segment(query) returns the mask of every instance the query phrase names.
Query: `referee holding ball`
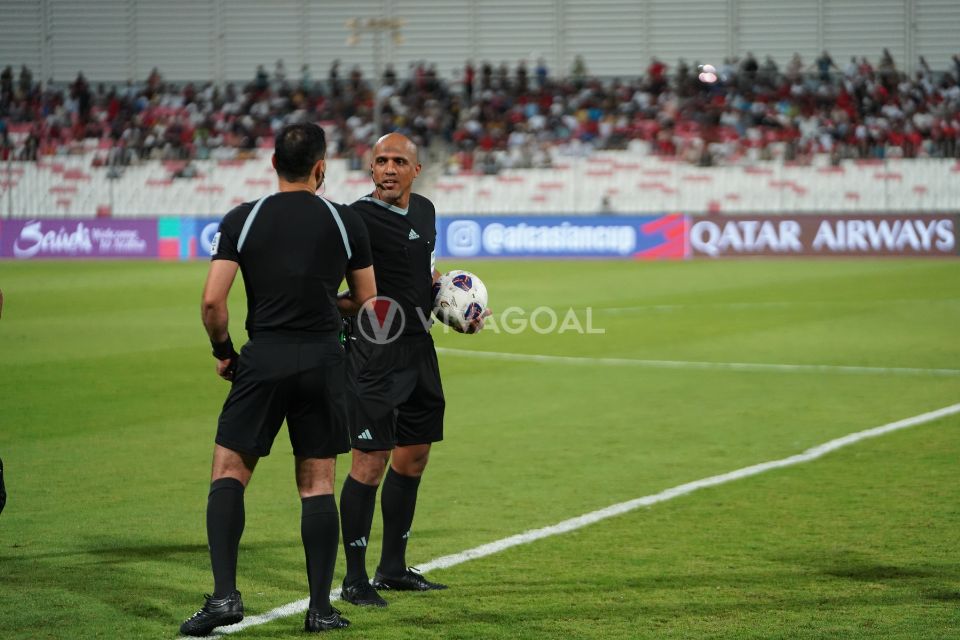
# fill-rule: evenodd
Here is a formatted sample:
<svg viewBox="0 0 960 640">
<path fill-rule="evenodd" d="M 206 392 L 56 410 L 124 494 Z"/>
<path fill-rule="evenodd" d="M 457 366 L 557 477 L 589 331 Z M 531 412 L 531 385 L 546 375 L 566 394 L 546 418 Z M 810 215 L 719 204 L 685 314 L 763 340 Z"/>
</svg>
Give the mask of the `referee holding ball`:
<svg viewBox="0 0 960 640">
<path fill-rule="evenodd" d="M 413 182 L 421 171 L 416 144 L 403 135 L 394 132 L 379 139 L 374 148 L 371 170 L 375 190 L 352 205 L 368 228 L 376 273 L 377 302 L 358 315 L 348 342 L 348 375 L 355 408 L 351 415 L 352 466 L 340 492 L 343 540 L 347 567 L 340 597 L 356 606 L 388 606 L 377 590 L 418 591 L 445 589 L 445 585 L 430 581 L 407 565 L 405 556 L 420 484 L 433 443 L 442 440 L 445 403 L 437 357 L 429 329 L 434 297 L 434 284 L 440 275 L 433 264 L 436 233 L 435 208 L 427 198 L 412 192 Z M 381 508 L 383 519 L 383 540 L 380 560 L 371 585 L 365 559 L 376 503 L 376 495 L 382 479 Z M 466 328 L 472 334 L 483 327 L 482 315 Z"/>
</svg>

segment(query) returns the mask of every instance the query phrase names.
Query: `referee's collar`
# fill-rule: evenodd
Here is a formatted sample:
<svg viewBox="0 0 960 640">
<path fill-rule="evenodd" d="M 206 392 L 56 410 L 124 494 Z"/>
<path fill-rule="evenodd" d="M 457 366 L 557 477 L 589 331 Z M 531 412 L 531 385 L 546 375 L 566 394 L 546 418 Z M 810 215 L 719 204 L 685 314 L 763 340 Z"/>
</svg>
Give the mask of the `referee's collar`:
<svg viewBox="0 0 960 640">
<path fill-rule="evenodd" d="M 393 212 L 404 216 L 408 214 L 408 209 L 403 209 L 371 196 L 364 196 L 359 200 L 367 201 Z"/>
</svg>

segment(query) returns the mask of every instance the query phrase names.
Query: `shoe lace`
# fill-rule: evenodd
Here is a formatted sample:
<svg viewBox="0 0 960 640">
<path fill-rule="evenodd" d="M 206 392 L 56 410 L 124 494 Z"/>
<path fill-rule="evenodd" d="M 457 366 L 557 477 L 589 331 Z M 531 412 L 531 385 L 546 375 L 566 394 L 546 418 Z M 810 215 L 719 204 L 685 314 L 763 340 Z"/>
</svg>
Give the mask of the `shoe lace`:
<svg viewBox="0 0 960 640">
<path fill-rule="evenodd" d="M 331 605 L 330 608 L 330 613 L 325 616 L 319 616 L 317 613 L 312 615 L 318 615 L 319 619 L 325 621 L 330 621 L 341 615 L 341 611 L 335 607 Z"/>
<path fill-rule="evenodd" d="M 193 619 L 207 612 L 208 607 L 210 602 L 213 598 L 213 594 L 204 594 L 205 601 L 203 607 L 193 614 L 190 619 Z"/>
</svg>

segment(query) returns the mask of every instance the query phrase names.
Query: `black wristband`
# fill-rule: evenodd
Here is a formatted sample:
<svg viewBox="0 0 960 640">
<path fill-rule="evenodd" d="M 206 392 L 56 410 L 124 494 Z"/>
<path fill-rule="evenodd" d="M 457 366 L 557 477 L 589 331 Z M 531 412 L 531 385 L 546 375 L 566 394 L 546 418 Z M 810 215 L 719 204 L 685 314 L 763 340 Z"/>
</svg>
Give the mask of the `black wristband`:
<svg viewBox="0 0 960 640">
<path fill-rule="evenodd" d="M 211 341 L 211 344 L 213 349 L 212 353 L 214 357 L 220 360 L 228 360 L 236 355 L 232 341 L 229 335 L 228 335 L 225 341 L 218 343 Z"/>
</svg>

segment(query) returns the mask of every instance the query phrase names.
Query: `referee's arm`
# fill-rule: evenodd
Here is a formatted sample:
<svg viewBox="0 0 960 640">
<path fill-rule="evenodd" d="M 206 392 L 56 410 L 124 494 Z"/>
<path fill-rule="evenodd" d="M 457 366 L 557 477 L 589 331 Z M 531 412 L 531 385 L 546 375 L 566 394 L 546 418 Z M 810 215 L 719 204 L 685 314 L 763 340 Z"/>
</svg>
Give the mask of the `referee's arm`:
<svg viewBox="0 0 960 640">
<path fill-rule="evenodd" d="M 215 260 L 211 262 L 204 289 L 201 308 L 202 321 L 210 339 L 217 362 L 217 375 L 226 380 L 232 380 L 238 356 L 229 337 L 228 328 L 229 313 L 228 313 L 227 298 L 240 264 L 231 260 Z"/>
<path fill-rule="evenodd" d="M 375 297 L 377 292 L 373 265 L 364 268 L 346 271 L 345 277 L 349 289 L 338 294 L 337 303 L 338 309 L 343 316 L 355 316 L 363 305 L 369 300 Z"/>
<path fill-rule="evenodd" d="M 230 260 L 212 260 L 202 296 L 202 321 L 212 343 L 222 343 L 228 338 L 228 322 L 229 318 L 227 302 L 227 298 L 240 264 Z"/>
</svg>

